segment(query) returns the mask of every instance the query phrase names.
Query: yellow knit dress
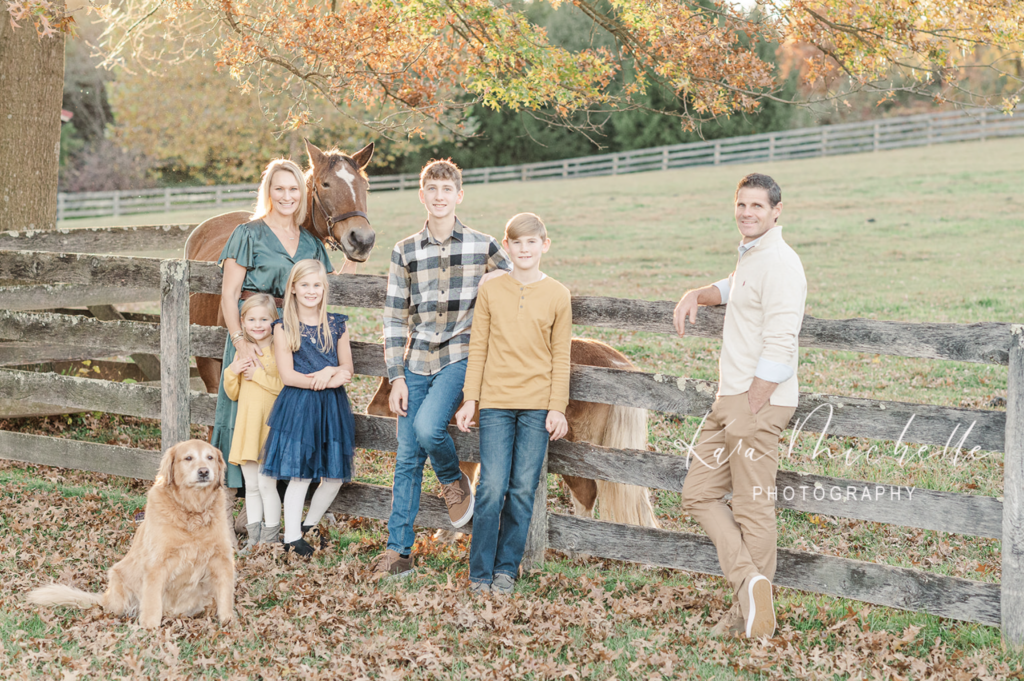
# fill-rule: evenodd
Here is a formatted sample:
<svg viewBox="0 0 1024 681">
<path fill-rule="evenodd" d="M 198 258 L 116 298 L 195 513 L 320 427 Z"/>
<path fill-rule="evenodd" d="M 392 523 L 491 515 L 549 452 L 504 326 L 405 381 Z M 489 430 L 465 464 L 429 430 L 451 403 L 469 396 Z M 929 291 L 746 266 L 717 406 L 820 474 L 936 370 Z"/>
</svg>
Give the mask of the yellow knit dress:
<svg viewBox="0 0 1024 681">
<path fill-rule="evenodd" d="M 229 456 L 229 462 L 236 465 L 259 461 L 261 449 L 267 438 L 270 430 L 266 423 L 275 401 L 283 386 L 279 375 L 271 345 L 264 349 L 261 359 L 264 369 L 257 368 L 251 380 L 246 380 L 226 367 L 223 378 L 225 392 L 230 399 L 239 403 Z"/>
</svg>

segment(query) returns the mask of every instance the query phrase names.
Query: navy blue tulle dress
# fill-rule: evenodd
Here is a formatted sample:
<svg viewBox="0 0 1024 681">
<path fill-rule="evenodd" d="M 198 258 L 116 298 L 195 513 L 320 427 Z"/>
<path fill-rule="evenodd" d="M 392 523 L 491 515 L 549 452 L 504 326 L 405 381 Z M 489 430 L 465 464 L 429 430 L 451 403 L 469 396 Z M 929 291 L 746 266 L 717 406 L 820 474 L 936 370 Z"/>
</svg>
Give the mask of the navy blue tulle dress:
<svg viewBox="0 0 1024 681">
<path fill-rule="evenodd" d="M 329 478 L 350 481 L 353 473 L 354 439 L 354 420 L 344 387 L 328 388 L 321 391 L 285 386 L 277 398 L 268 420 L 270 432 L 263 449 L 263 474 L 280 479 L 301 478 Z M 337 343 L 345 331 L 346 315 L 328 313 L 328 324 L 335 346 L 328 352 L 321 352 L 318 340 L 318 327 L 302 324 L 300 349 L 293 354 L 293 369 L 304 374 L 316 372 L 328 366 L 338 366 Z"/>
</svg>

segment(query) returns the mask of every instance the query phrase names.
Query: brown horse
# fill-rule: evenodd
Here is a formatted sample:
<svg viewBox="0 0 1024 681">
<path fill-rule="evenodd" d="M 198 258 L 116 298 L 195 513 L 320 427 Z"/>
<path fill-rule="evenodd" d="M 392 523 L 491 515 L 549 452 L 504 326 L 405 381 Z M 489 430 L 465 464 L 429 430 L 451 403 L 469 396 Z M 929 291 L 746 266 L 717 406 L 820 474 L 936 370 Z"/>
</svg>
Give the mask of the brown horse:
<svg viewBox="0 0 1024 681">
<path fill-rule="evenodd" d="M 609 448 L 646 450 L 647 446 L 647 410 L 635 408 L 570 400 L 566 413 L 569 428 L 568 441 L 584 441 Z M 637 486 L 562 475 L 569 488 L 576 516 L 594 516 L 595 504 L 600 506 L 601 520 L 652 527 L 659 527 L 649 500 L 647 488 Z M 602 342 L 574 337 L 571 347 L 571 364 L 630 370 L 637 369 L 623 354 Z M 390 385 L 386 378 L 382 380 L 366 412 L 372 415 L 396 417 L 389 407 Z M 477 463 L 461 462 L 460 467 L 475 485 L 480 467 Z"/>
<path fill-rule="evenodd" d="M 341 249 L 350 262 L 365 262 L 374 246 L 375 234 L 370 225 L 366 211 L 369 183 L 364 169 L 372 157 L 374 146 L 372 142 L 351 156 L 335 150 L 324 152 L 306 140 L 310 166 L 306 173 L 307 195 L 307 213 L 302 227 L 335 250 Z M 235 227 L 250 220 L 251 212 L 235 211 L 211 218 L 203 222 L 191 233 L 185 247 L 185 259 L 216 262 Z M 209 326 L 224 326 L 225 322 L 220 307 L 220 294 L 193 294 L 190 299 L 190 323 Z M 221 360 L 209 358 L 196 358 L 197 367 L 207 389 L 211 393 L 217 393 L 221 372 Z"/>
</svg>

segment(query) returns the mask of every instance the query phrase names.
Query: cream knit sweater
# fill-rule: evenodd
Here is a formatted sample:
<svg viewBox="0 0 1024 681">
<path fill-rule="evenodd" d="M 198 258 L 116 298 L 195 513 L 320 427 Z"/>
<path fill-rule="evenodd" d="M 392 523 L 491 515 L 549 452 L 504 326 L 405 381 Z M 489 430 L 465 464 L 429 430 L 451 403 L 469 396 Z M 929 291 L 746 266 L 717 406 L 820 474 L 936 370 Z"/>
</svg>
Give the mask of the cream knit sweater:
<svg viewBox="0 0 1024 681">
<path fill-rule="evenodd" d="M 806 296 L 806 279 L 799 256 L 783 239 L 781 226 L 776 226 L 761 236 L 756 245 L 740 256 L 736 269 L 729 277 L 729 292 L 724 326 L 720 368 L 719 396 L 742 394 L 748 390 L 755 375 L 770 374 L 771 362 L 792 367 L 792 375 L 780 383 L 769 399 L 771 405 L 797 407 L 799 393 L 797 376 L 798 338 L 803 318 Z"/>
</svg>

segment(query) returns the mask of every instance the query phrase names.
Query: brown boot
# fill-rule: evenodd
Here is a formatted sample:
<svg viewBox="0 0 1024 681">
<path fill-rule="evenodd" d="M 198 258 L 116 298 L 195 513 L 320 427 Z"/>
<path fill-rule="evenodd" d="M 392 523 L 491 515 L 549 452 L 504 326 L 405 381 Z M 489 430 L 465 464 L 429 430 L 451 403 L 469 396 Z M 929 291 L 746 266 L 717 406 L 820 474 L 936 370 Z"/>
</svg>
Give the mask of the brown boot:
<svg viewBox="0 0 1024 681">
<path fill-rule="evenodd" d="M 469 479 L 466 475 L 462 474 L 459 480 L 442 486 L 442 491 L 439 496 L 444 499 L 448 509 L 450 519 L 454 527 L 459 528 L 469 522 L 473 515 L 475 503 L 475 499 Z"/>
<path fill-rule="evenodd" d="M 411 574 L 414 568 L 413 555 L 403 558 L 398 552 L 388 549 L 377 558 L 372 568 L 375 575 L 393 577 L 402 576 Z"/>
</svg>

